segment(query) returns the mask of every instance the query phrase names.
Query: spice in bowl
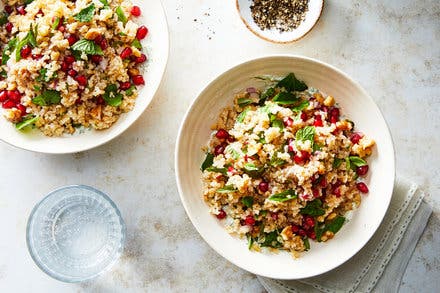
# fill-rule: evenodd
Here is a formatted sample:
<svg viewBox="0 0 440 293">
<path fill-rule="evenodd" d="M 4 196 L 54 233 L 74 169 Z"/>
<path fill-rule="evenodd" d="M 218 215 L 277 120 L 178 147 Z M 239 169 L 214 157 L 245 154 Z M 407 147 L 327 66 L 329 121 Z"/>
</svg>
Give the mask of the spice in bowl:
<svg viewBox="0 0 440 293">
<path fill-rule="evenodd" d="M 261 30 L 267 30 L 276 29 L 281 32 L 291 31 L 297 28 L 305 20 L 305 16 L 308 9 L 309 0 L 253 0 L 251 6 L 250 6 L 252 18 Z"/>
</svg>

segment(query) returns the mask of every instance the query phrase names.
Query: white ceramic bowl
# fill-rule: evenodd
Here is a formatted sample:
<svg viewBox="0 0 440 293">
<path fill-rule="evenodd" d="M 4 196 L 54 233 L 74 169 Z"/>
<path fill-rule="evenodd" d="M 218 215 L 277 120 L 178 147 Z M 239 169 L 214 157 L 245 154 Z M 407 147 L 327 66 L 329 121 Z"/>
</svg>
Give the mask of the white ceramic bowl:
<svg viewBox="0 0 440 293">
<path fill-rule="evenodd" d="M 324 3 L 324 0 L 310 0 L 308 6 L 308 10 L 306 13 L 304 21 L 295 29 L 291 31 L 281 32 L 275 29 L 265 30 L 260 29 L 253 19 L 250 7 L 253 1 L 249 0 L 236 0 L 236 6 L 241 19 L 248 29 L 257 36 L 267 41 L 278 43 L 288 43 L 296 41 L 304 37 L 307 33 L 311 31 L 321 16 Z"/>
<path fill-rule="evenodd" d="M 99 131 L 92 130 L 56 138 L 43 136 L 40 131 L 36 130 L 24 133 L 16 130 L 13 124 L 7 121 L 4 117 L 0 117 L 0 139 L 5 142 L 20 148 L 36 152 L 57 154 L 78 152 L 87 150 L 101 145 L 118 136 L 137 120 L 147 107 L 152 100 L 159 86 L 166 67 L 169 50 L 169 34 L 165 14 L 160 0 L 143 1 L 141 0 L 134 0 L 133 3 L 141 8 L 143 14 L 138 19 L 139 23 L 145 24 L 149 30 L 148 37 L 142 42 L 149 58 L 144 76 L 146 83 L 139 91 L 139 95 L 136 100 L 136 104 L 133 110 L 121 116 L 117 122 L 107 130 Z M 2 112 L 0 108 L 0 116 Z"/>
<path fill-rule="evenodd" d="M 394 153 L 392 141 L 386 122 L 371 97 L 355 82 L 345 74 L 332 66 L 313 59 L 297 56 L 271 56 L 245 62 L 225 72 L 209 84 L 195 100 L 185 116 L 178 135 L 175 156 L 176 179 L 181 199 L 188 215 L 195 227 L 208 244 L 224 257 L 236 265 L 250 272 L 267 277 L 281 279 L 294 279 L 310 277 L 326 272 L 344 263 L 363 247 L 372 236 L 380 224 L 387 210 L 392 194 L 395 173 Z M 200 166 L 205 156 L 201 149 L 208 142 L 211 131 L 209 126 L 213 124 L 222 108 L 232 104 L 233 94 L 256 84 L 255 76 L 268 75 L 283 76 L 292 71 L 298 78 L 305 81 L 308 86 L 314 87 L 334 96 L 342 109 L 342 113 L 355 122 L 357 129 L 374 138 L 377 144 L 372 155 L 369 159 L 370 171 L 366 181 L 371 192 L 365 196 L 359 209 L 354 212 L 352 220 L 345 224 L 332 241 L 325 243 L 311 243 L 311 249 L 298 259 L 293 259 L 286 251 L 276 254 L 267 252 L 261 253 L 249 251 L 245 240 L 234 237 L 228 234 L 217 219 L 210 214 L 202 196 L 202 187 Z"/>
</svg>

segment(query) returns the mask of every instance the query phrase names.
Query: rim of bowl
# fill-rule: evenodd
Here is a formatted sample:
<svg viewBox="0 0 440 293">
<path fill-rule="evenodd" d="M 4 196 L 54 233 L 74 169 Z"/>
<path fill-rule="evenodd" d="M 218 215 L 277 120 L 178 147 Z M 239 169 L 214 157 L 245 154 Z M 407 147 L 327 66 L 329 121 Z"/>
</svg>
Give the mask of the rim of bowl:
<svg viewBox="0 0 440 293">
<path fill-rule="evenodd" d="M 232 66 L 215 77 L 207 83 L 193 100 L 190 106 L 184 116 L 178 131 L 178 135 L 176 140 L 175 155 L 175 165 L 174 163 L 176 181 L 180 199 L 187 215 L 198 233 L 211 248 L 225 259 L 237 266 L 251 273 L 265 277 L 286 280 L 291 280 L 312 277 L 325 273 L 339 267 L 359 252 L 367 243 L 376 232 L 382 222 L 389 207 L 394 189 L 395 177 L 395 152 L 394 143 L 389 128 L 389 126 L 384 117 L 382 112 L 376 103 L 361 85 L 341 70 L 327 63 L 313 58 L 300 55 L 286 54 L 273 54 L 249 59 Z M 387 202 L 384 202 L 386 208 L 380 216 L 380 220 L 375 227 L 371 230 L 368 238 L 360 243 L 359 247 L 354 250 L 353 254 L 343 257 L 341 262 L 327 269 L 319 271 L 299 277 L 290 277 L 265 274 L 261 274 L 254 268 L 243 268 L 235 259 L 231 259 L 225 256 L 223 252 L 213 247 L 208 237 L 200 232 L 199 228 L 196 224 L 195 215 L 188 213 L 188 205 L 186 199 L 183 195 L 183 191 L 181 185 L 179 166 L 179 161 L 180 143 L 183 129 L 186 125 L 187 119 L 207 88 L 220 79 L 229 74 L 230 71 L 234 70 L 238 67 L 245 66 L 251 63 L 272 58 L 279 58 L 300 59 L 316 63 L 322 66 L 327 67 L 335 71 L 357 87 L 365 97 L 371 101 L 378 111 L 386 127 L 386 137 L 388 138 L 392 152 L 391 166 L 392 174 L 390 174 L 390 185 L 385 192 L 388 196 Z"/>
<path fill-rule="evenodd" d="M 313 24 L 310 28 L 310 29 L 305 32 L 301 35 L 293 39 L 286 41 L 279 41 L 272 39 L 269 38 L 262 35 L 258 32 L 251 28 L 249 24 L 244 18 L 241 13 L 240 9 L 239 0 L 236 0 L 236 9 L 239 16 L 241 20 L 249 31 L 250 31 L 255 35 L 260 38 L 266 41 L 277 44 L 288 44 L 293 43 L 299 41 L 309 34 L 315 27 L 321 18 L 323 11 L 325 3 L 325 0 L 321 0 L 322 2 L 321 8 L 318 16 Z"/>
<path fill-rule="evenodd" d="M 126 226 L 120 211 L 117 206 L 109 196 L 103 192 L 93 187 L 86 185 L 79 184 L 75 185 L 68 185 L 60 187 L 55 189 L 50 192 L 34 206 L 28 218 L 26 229 L 26 244 L 28 251 L 34 262 L 38 267 L 38 268 L 49 276 L 57 280 L 68 283 L 77 283 L 93 279 L 109 270 L 110 268 L 118 262 L 124 250 L 126 239 Z M 31 248 L 29 233 L 34 216 L 41 204 L 45 202 L 48 198 L 52 196 L 58 192 L 69 188 L 77 188 L 86 189 L 91 191 L 101 196 L 104 200 L 108 202 L 115 212 L 119 220 L 121 227 L 121 236 L 120 247 L 115 255 L 115 257 L 105 268 L 98 272 L 94 274 L 84 278 L 80 279 L 69 279 L 64 277 L 60 275 L 54 274 L 45 268 L 42 264 L 37 258 L 34 252 L 34 249 Z"/>
<path fill-rule="evenodd" d="M 66 150 L 60 151 L 56 150 L 46 151 L 38 150 L 31 147 L 14 145 L 11 141 L 7 141 L 0 137 L 0 141 L 1 141 L 13 147 L 24 150 L 38 153 L 58 155 L 67 154 L 77 153 L 87 151 L 101 146 L 109 142 L 118 137 L 136 123 L 146 110 L 151 104 L 153 100 L 156 95 L 158 90 L 163 82 L 163 78 L 168 64 L 169 59 L 170 47 L 170 35 L 168 21 L 166 13 L 163 4 L 161 0 L 157 1 L 160 5 L 162 13 L 164 17 L 165 24 L 166 36 L 165 47 L 166 45 L 164 65 L 160 73 L 160 81 L 156 85 L 154 89 L 154 93 L 150 101 L 140 113 L 134 118 L 132 122 L 111 134 L 107 136 L 101 141 L 97 141 L 96 143 L 88 145 L 89 146 L 80 147 L 74 150 Z M 111 128 L 108 129 L 103 131 L 111 131 Z M 131 112 L 127 112 L 126 115 L 127 115 Z"/>
</svg>

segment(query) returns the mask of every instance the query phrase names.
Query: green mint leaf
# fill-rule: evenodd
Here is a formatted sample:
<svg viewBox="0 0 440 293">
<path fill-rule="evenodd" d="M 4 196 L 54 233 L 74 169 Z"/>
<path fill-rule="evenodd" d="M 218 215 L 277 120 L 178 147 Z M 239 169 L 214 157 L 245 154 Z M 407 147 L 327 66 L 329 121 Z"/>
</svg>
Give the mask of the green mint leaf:
<svg viewBox="0 0 440 293">
<path fill-rule="evenodd" d="M 305 250 L 308 251 L 310 248 L 310 243 L 308 237 L 305 237 L 303 240 L 303 242 L 305 246 Z"/>
<path fill-rule="evenodd" d="M 47 68 L 43 68 L 39 70 L 39 75 L 36 79 L 37 81 L 42 82 L 50 82 L 52 80 L 57 78 L 58 77 L 56 72 L 49 78 L 47 75 Z"/>
<path fill-rule="evenodd" d="M 324 232 L 325 232 L 325 228 L 324 226 L 317 223 L 316 224 L 314 228 L 314 231 L 316 236 L 316 240 L 319 242 L 321 242 L 321 238 Z"/>
<path fill-rule="evenodd" d="M 46 106 L 60 103 L 61 99 L 61 96 L 59 92 L 55 90 L 47 90 L 42 93 L 42 94 L 38 96 L 33 99 L 32 100 L 33 103 L 40 106 Z"/>
<path fill-rule="evenodd" d="M 206 171 L 220 173 L 224 175 L 227 175 L 227 169 L 225 168 L 219 168 L 211 166 L 205 169 Z"/>
<path fill-rule="evenodd" d="M 326 224 L 325 228 L 326 230 L 334 233 L 335 234 L 339 231 L 345 222 L 345 218 L 341 216 L 338 216 L 330 222 L 331 223 Z"/>
<path fill-rule="evenodd" d="M 40 91 L 41 90 L 41 86 L 37 85 L 34 85 L 33 87 L 35 91 Z"/>
<path fill-rule="evenodd" d="M 131 43 L 131 47 L 132 46 L 138 49 L 138 50 L 142 50 L 142 46 L 141 42 L 137 39 L 136 39 Z"/>
<path fill-rule="evenodd" d="M 228 193 L 235 192 L 236 190 L 233 185 L 225 185 L 223 188 L 217 189 L 217 192 L 220 193 Z"/>
<path fill-rule="evenodd" d="M 291 110 L 295 112 L 300 112 L 307 108 L 309 105 L 309 101 L 305 100 L 306 101 L 303 101 L 299 104 L 295 106 L 291 107 Z"/>
<path fill-rule="evenodd" d="M 76 51 L 83 52 L 86 54 L 91 55 L 103 55 L 103 52 L 100 46 L 96 44 L 93 40 L 82 39 L 74 43 L 71 47 L 71 49 Z"/>
<path fill-rule="evenodd" d="M 1 26 L 5 25 L 8 21 L 8 15 L 4 12 L 3 11 L 0 15 L 0 26 Z"/>
<path fill-rule="evenodd" d="M 357 156 L 350 156 L 349 159 L 351 164 L 355 165 L 357 167 L 363 166 L 367 165 L 367 162 L 361 158 Z"/>
<path fill-rule="evenodd" d="M 290 105 L 295 103 L 299 101 L 299 99 L 295 94 L 288 92 L 281 92 L 277 94 L 273 99 L 274 102 L 280 105 Z"/>
<path fill-rule="evenodd" d="M 132 85 L 133 86 L 129 86 L 131 87 L 125 91 L 125 92 L 127 96 L 131 96 L 133 95 L 135 90 L 136 90 L 136 86 Z"/>
<path fill-rule="evenodd" d="M 0 77 L 1 76 L 5 78 L 7 77 L 7 72 L 3 69 L 1 69 L 0 73 Z"/>
<path fill-rule="evenodd" d="M 279 119 L 274 119 L 276 120 L 273 120 L 271 125 L 272 127 L 276 127 L 280 129 L 281 130 L 285 129 L 284 128 L 284 123 L 283 121 Z"/>
<path fill-rule="evenodd" d="M 278 157 L 278 152 L 275 152 L 273 156 L 271 158 L 269 162 L 269 165 L 273 167 L 278 167 L 283 165 L 287 162 L 282 159 Z"/>
<path fill-rule="evenodd" d="M 28 5 L 29 4 L 33 2 L 35 0 L 25 0 L 24 4 Z"/>
<path fill-rule="evenodd" d="M 313 126 L 307 126 L 303 128 L 298 130 L 296 133 L 296 140 L 305 142 L 306 141 L 310 141 L 313 146 L 314 141 L 315 129 L 315 127 Z"/>
<path fill-rule="evenodd" d="M 272 87 L 270 88 L 268 88 L 260 97 L 259 104 L 262 105 L 263 105 L 266 100 L 272 97 L 275 93 L 275 89 Z"/>
<path fill-rule="evenodd" d="M 294 190 L 289 189 L 289 190 L 279 193 L 271 195 L 268 199 L 272 201 L 279 202 L 283 202 L 297 198 L 297 196 Z"/>
<path fill-rule="evenodd" d="M 118 20 L 122 22 L 125 25 L 126 24 L 128 20 L 123 11 L 121 7 L 122 6 L 118 6 L 115 11 L 118 17 Z"/>
<path fill-rule="evenodd" d="M 60 22 L 60 18 L 58 17 L 56 17 L 53 24 L 52 25 L 52 29 L 55 30 L 58 28 Z"/>
<path fill-rule="evenodd" d="M 263 247 L 267 247 L 278 248 L 282 246 L 282 245 L 278 240 L 279 233 L 277 231 L 273 231 L 269 233 L 264 233 L 264 240 L 260 245 Z"/>
<path fill-rule="evenodd" d="M 349 157 L 346 157 L 345 159 L 346 167 L 347 172 L 351 167 L 351 165 Z"/>
<path fill-rule="evenodd" d="M 253 239 L 251 236 L 252 235 L 247 235 L 248 243 L 248 249 L 251 250 L 254 240 Z"/>
<path fill-rule="evenodd" d="M 28 126 L 33 124 L 38 120 L 39 116 L 30 115 L 26 115 L 23 120 L 15 125 L 17 130 L 21 130 Z"/>
<path fill-rule="evenodd" d="M 205 159 L 202 164 L 201 167 L 201 171 L 203 171 L 207 169 L 207 168 L 212 166 L 214 159 L 214 155 L 211 153 L 207 153 Z"/>
<path fill-rule="evenodd" d="M 242 108 L 252 103 L 252 100 L 248 98 L 240 98 L 237 100 L 237 104 Z"/>
<path fill-rule="evenodd" d="M 119 32 L 118 35 L 121 36 L 127 36 L 127 34 L 122 32 Z M 137 39 L 136 38 L 136 40 L 137 40 Z M 133 40 L 133 42 L 134 42 L 134 41 Z"/>
<path fill-rule="evenodd" d="M 95 6 L 92 2 L 92 4 L 85 8 L 81 10 L 78 14 L 74 15 L 74 19 L 79 21 L 82 22 L 89 22 L 92 20 L 95 13 Z"/>
<path fill-rule="evenodd" d="M 99 0 L 103 5 L 104 3 L 105 8 L 107 6 L 108 8 L 109 5 L 107 0 Z"/>
<path fill-rule="evenodd" d="M 322 204 L 321 200 L 317 199 L 316 199 L 312 201 L 309 201 L 305 207 L 300 209 L 300 213 L 304 215 L 316 216 L 320 216 L 325 214 L 325 210 L 322 208 Z"/>
<path fill-rule="evenodd" d="M 337 158 L 335 157 L 332 165 L 334 169 L 340 168 L 339 167 L 342 163 L 344 160 L 339 158 Z"/>
<path fill-rule="evenodd" d="M 245 108 L 247 109 L 243 109 L 245 110 L 241 112 L 237 117 L 237 122 L 242 123 L 244 120 L 246 116 L 249 111 L 249 108 Z"/>
<path fill-rule="evenodd" d="M 3 50 L 2 57 L 2 65 L 5 65 L 10 58 L 10 54 L 12 54 L 12 52 L 15 48 L 17 44 L 18 40 L 16 37 L 12 39 L 11 39 L 4 48 Z M 9 51 L 9 54 L 5 53 L 8 51 Z"/>
<path fill-rule="evenodd" d="M 36 40 L 37 30 L 37 26 L 34 31 L 31 23 L 30 28 L 30 29 L 26 35 L 22 40 L 18 42 L 15 49 L 16 59 L 17 62 L 21 60 L 21 50 L 25 45 L 29 45 L 32 47 L 36 47 L 37 45 Z"/>
<path fill-rule="evenodd" d="M 307 89 L 308 87 L 304 82 L 299 80 L 295 77 L 294 73 L 289 73 L 286 77 L 279 81 L 276 87 L 280 88 L 284 88 L 285 90 L 289 92 L 296 91 L 303 91 Z"/>
<path fill-rule="evenodd" d="M 251 163 L 246 163 L 244 166 L 244 172 L 253 178 L 257 178 L 261 177 L 261 176 L 265 170 L 265 168 L 263 167 L 257 167 L 255 164 Z"/>
<path fill-rule="evenodd" d="M 109 105 L 115 107 L 121 105 L 123 97 L 123 95 L 117 92 L 117 87 L 115 84 L 111 84 L 106 87 L 105 92 L 103 96 L 103 98 L 106 102 Z"/>
<path fill-rule="evenodd" d="M 251 196 L 247 196 L 243 197 L 241 201 L 243 205 L 249 208 L 251 208 L 253 204 L 254 200 L 255 199 Z"/>
<path fill-rule="evenodd" d="M 251 163 L 247 163 L 244 165 L 244 169 L 247 171 L 257 171 L 260 169 L 254 165 L 256 164 Z"/>
<path fill-rule="evenodd" d="M 232 145 L 228 145 L 225 150 L 227 152 L 231 153 L 232 157 L 236 160 L 240 158 L 241 157 L 241 153 L 236 150 L 232 147 L 230 146 Z"/>
</svg>

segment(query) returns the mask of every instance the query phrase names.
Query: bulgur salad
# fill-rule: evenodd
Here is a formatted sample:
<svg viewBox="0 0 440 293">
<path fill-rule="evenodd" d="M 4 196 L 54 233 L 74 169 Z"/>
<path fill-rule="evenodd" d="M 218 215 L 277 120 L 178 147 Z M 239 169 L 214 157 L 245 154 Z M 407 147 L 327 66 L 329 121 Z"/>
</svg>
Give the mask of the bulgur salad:
<svg viewBox="0 0 440 293">
<path fill-rule="evenodd" d="M 212 214 L 222 221 L 228 232 L 248 239 L 249 249 L 259 251 L 264 247 L 289 251 L 295 257 L 310 248 L 310 240 L 324 242 L 332 239 L 346 221 L 347 213 L 360 205 L 362 193 L 368 193 L 368 188 L 362 179 L 369 169 L 366 159 L 372 152 L 375 141 L 355 130 L 353 121 L 341 117 L 341 111 L 334 98 L 308 86 L 292 73 L 283 78 L 263 77 L 269 85 L 261 90 L 252 86 L 234 97 L 234 105 L 223 109 L 216 123 L 212 127 L 213 133 L 207 146 L 202 149 L 207 153 L 202 166 L 203 196 Z"/>
<path fill-rule="evenodd" d="M 3 0 L 4 10 L 0 15 L 1 66 L 0 71 L 0 100 L 6 119 L 15 124 L 18 130 L 34 124 L 46 136 L 60 136 L 64 134 L 73 134 L 78 127 L 92 128 L 99 130 L 109 128 L 117 121 L 121 113 L 127 112 L 133 109 L 138 92 L 137 87 L 145 84 L 141 71 L 141 65 L 147 61 L 147 57 L 142 51 L 141 41 L 148 35 L 148 28 L 134 22 L 141 14 L 140 8 L 126 0 Z"/>
</svg>

